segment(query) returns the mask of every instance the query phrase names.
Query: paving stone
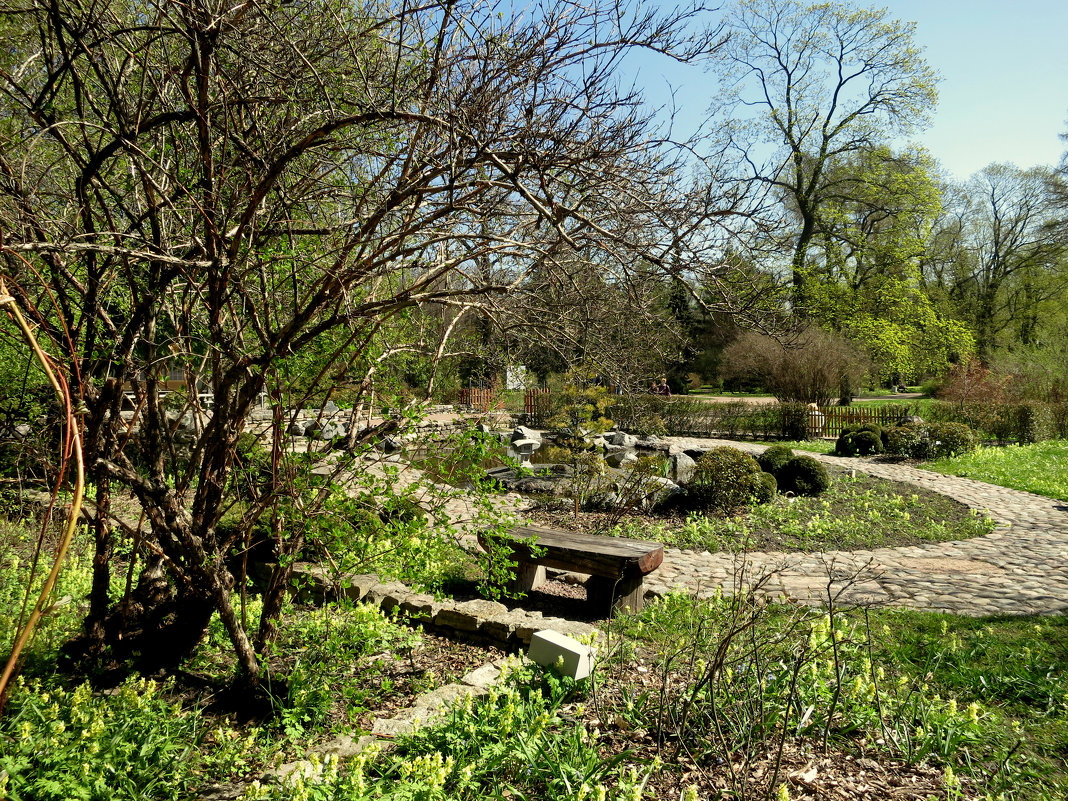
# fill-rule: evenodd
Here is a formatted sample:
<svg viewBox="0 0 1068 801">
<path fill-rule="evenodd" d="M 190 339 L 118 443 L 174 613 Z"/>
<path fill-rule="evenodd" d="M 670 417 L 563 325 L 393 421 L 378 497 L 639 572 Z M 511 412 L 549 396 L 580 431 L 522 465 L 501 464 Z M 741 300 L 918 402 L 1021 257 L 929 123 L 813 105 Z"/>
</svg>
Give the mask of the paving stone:
<svg viewBox="0 0 1068 801">
<path fill-rule="evenodd" d="M 730 591 L 737 581 L 751 587 L 763 576 L 773 576 L 767 592 L 807 603 L 825 602 L 828 578 L 834 578 L 833 591 L 840 590 L 855 572 L 858 585 L 847 590 L 850 600 L 865 598 L 920 609 L 949 609 L 962 614 L 1025 614 L 1068 610 L 1068 504 L 1021 491 L 997 487 L 963 477 L 945 476 L 908 465 L 813 454 L 819 461 L 847 470 L 853 470 L 937 491 L 991 517 L 997 525 L 992 534 L 971 540 L 849 552 L 830 552 L 814 556 L 753 552 L 740 557 L 667 548 L 662 568 L 647 579 L 647 597 L 656 597 L 675 587 L 709 598 L 717 587 Z M 676 437 L 668 439 L 669 452 L 693 454 L 728 444 L 756 455 L 765 446 L 719 440 Z"/>
</svg>

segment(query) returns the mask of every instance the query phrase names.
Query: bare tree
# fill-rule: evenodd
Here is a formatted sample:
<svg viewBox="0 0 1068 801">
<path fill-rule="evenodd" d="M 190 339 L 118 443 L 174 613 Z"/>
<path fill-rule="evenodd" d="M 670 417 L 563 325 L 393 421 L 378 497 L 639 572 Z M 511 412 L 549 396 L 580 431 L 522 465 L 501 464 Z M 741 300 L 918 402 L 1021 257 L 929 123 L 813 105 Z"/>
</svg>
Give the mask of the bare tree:
<svg viewBox="0 0 1068 801">
<path fill-rule="evenodd" d="M 914 24 L 891 19 L 886 9 L 859 9 L 840 3 L 805 4 L 796 0 L 742 0 L 727 20 L 729 36 L 721 63 L 722 90 L 714 109 L 730 117 L 724 132 L 750 169 L 750 177 L 763 181 L 782 197 L 788 215 L 797 220 L 790 230 L 791 264 L 795 306 L 802 307 L 806 301 L 804 288 L 810 246 L 820 230 L 822 206 L 850 189 L 833 166 L 856 153 L 876 148 L 894 134 L 906 133 L 923 124 L 935 101 L 936 75 L 923 58 L 913 39 Z"/>
<path fill-rule="evenodd" d="M 310 388 L 357 364 L 368 379 L 392 348 L 414 346 L 439 359 L 454 325 L 437 326 L 425 342 L 381 344 L 389 326 L 412 308 L 447 307 L 445 321 L 489 307 L 561 251 L 600 252 L 616 264 L 696 277 L 732 297 L 728 271 L 718 256 L 730 234 L 723 222 L 745 211 L 745 197 L 719 197 L 706 171 L 681 181 L 684 153 L 665 140 L 632 91 L 617 90 L 613 70 L 628 49 L 647 48 L 681 59 L 703 59 L 719 45 L 718 33 L 697 28 L 704 10 L 697 6 L 665 12 L 620 3 L 550 4 L 517 11 L 479 2 L 351 4 L 342 0 L 195 0 L 102 5 L 91 0 L 6 0 L 0 74 L 5 110 L 0 148 L 0 242 L 13 295 L 69 361 L 70 381 L 83 404 L 87 457 L 96 494 L 94 585 L 88 631 L 90 644 L 119 643 L 163 663 L 182 657 L 201 640 L 212 612 L 219 612 L 246 677 L 256 680 L 269 625 L 252 639 L 234 605 L 235 577 L 226 562 L 242 537 L 218 526 L 231 490 L 238 442 L 250 409 L 264 391 L 276 401 L 271 478 L 256 496 L 260 512 L 286 491 L 287 466 L 280 399 L 288 370 L 313 348 L 324 354 Z M 136 495 L 150 528 L 136 543 L 144 561 L 133 603 L 113 608 L 108 598 L 115 521 L 108 508 L 115 486 Z M 164 406 L 160 368 L 179 366 L 213 403 L 203 429 L 187 432 Z M 287 584 L 289 559 L 281 559 L 265 601 L 268 620 Z M 276 525 L 276 547 L 284 557 L 300 551 L 301 537 Z M 127 388 L 135 395 L 136 422 L 120 413 Z"/>
<path fill-rule="evenodd" d="M 1020 344 L 1033 345 L 1038 332 L 1040 310 L 1045 302 L 1062 298 L 1068 279 L 1065 260 L 1068 250 L 1063 231 L 1063 216 L 1053 198 L 1058 183 L 1052 171 L 1040 167 L 1025 171 L 1008 164 L 992 164 L 975 175 L 968 184 L 953 194 L 954 204 L 945 217 L 941 238 L 953 243 L 948 271 L 944 266 L 941 279 L 963 314 L 974 325 L 978 355 L 984 360 L 990 357 L 1005 329 L 1015 326 Z"/>
</svg>

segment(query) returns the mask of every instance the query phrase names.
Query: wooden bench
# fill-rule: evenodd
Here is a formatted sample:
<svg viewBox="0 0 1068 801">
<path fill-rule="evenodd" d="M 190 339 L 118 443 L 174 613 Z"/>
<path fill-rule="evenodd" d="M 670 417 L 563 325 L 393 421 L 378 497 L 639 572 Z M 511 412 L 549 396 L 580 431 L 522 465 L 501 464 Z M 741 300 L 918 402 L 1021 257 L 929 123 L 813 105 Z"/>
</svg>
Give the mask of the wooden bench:
<svg viewBox="0 0 1068 801">
<path fill-rule="evenodd" d="M 586 584 L 588 600 L 599 613 L 625 609 L 634 612 L 642 610 L 644 576 L 659 567 L 663 560 L 663 545 L 659 543 L 581 533 L 567 532 L 539 526 L 516 527 L 501 543 L 509 548 L 512 558 L 518 563 L 512 589 L 524 591 L 535 589 L 545 581 L 545 567 L 590 574 L 590 578 Z M 486 548 L 486 540 L 479 534 L 479 542 Z M 532 552 L 530 539 L 537 553 Z"/>
</svg>

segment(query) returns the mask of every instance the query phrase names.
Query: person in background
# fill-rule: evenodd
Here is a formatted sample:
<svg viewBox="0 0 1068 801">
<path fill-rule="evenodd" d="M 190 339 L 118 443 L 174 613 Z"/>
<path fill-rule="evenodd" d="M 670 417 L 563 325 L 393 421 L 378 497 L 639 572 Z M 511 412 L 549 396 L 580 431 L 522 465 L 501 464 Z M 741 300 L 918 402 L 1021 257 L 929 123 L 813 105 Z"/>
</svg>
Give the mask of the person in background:
<svg viewBox="0 0 1068 801">
<path fill-rule="evenodd" d="M 669 386 L 668 386 L 666 377 L 661 377 L 658 383 L 654 382 L 650 389 L 650 393 L 665 397 L 671 397 L 671 391 Z"/>
</svg>

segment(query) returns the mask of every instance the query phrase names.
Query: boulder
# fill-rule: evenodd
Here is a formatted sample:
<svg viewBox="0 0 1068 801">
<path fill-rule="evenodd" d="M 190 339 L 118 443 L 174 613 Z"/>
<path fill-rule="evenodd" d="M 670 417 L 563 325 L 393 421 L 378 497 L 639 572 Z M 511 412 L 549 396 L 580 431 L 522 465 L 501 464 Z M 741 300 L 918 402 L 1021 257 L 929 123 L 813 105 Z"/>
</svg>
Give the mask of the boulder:
<svg viewBox="0 0 1068 801">
<path fill-rule="evenodd" d="M 393 453 L 402 450 L 404 446 L 403 440 L 401 438 L 394 436 L 386 436 L 380 441 L 380 446 L 383 451 L 387 453 Z"/>
<path fill-rule="evenodd" d="M 692 480 L 696 464 L 695 460 L 685 452 L 681 452 L 671 455 L 671 474 L 675 482 L 680 483 L 685 483 Z"/>
<path fill-rule="evenodd" d="M 347 428 L 343 423 L 331 420 L 325 422 L 319 432 L 319 438 L 328 441 L 339 439 L 346 437 L 348 433 Z"/>
<path fill-rule="evenodd" d="M 685 490 L 670 479 L 658 476 L 651 476 L 646 479 L 645 489 L 646 495 L 646 505 L 650 508 L 654 508 L 677 496 L 685 494 Z"/>
<path fill-rule="evenodd" d="M 297 437 L 304 437 L 308 436 L 309 429 L 313 427 L 312 421 L 304 420 L 295 420 L 290 426 L 288 432 L 290 436 Z"/>
</svg>

